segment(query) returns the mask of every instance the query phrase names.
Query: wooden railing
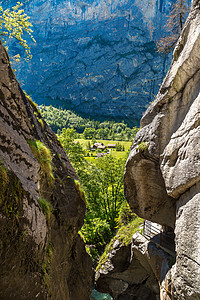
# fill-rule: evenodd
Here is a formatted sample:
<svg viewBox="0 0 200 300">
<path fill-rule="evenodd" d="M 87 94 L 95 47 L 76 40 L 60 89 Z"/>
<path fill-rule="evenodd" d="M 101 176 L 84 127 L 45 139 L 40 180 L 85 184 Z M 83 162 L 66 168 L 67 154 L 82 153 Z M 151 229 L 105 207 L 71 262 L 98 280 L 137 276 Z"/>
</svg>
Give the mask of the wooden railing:
<svg viewBox="0 0 200 300">
<path fill-rule="evenodd" d="M 174 256 L 175 254 L 175 248 L 174 235 L 173 231 L 163 231 L 162 226 L 158 224 L 150 222 L 151 221 L 145 220 L 144 223 L 143 231 L 143 235 L 147 238 L 152 242 L 159 246 L 164 250 Z"/>
</svg>

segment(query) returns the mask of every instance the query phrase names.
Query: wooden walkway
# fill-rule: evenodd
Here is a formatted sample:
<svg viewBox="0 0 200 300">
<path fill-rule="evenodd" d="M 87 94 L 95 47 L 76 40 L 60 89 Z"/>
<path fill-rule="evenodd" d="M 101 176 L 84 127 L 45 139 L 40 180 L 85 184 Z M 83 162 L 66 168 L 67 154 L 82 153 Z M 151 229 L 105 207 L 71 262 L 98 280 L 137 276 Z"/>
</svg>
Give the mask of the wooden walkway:
<svg viewBox="0 0 200 300">
<path fill-rule="evenodd" d="M 162 226 L 156 223 L 150 222 L 152 221 L 145 220 L 144 223 L 143 231 L 143 235 L 152 242 L 158 246 L 166 252 L 173 256 L 177 255 L 176 254 L 175 251 L 174 232 L 172 231 L 163 231 Z"/>
</svg>

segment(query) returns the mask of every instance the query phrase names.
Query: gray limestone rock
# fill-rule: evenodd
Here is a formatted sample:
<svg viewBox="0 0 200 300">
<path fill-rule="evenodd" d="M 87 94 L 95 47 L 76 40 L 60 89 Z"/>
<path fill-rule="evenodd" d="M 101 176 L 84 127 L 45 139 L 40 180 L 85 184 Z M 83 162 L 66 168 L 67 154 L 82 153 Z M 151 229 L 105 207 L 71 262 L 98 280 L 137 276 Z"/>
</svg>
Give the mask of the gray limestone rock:
<svg viewBox="0 0 200 300">
<path fill-rule="evenodd" d="M 117 249 L 114 249 L 114 244 L 110 249 L 106 259 L 96 274 L 96 287 L 99 291 L 108 293 L 116 300 L 129 300 L 133 299 L 152 300 L 156 300 L 160 299 L 160 292 L 159 285 L 163 284 L 166 275 L 170 268 L 169 263 L 171 259 L 171 256 L 162 250 L 156 247 L 154 243 L 150 242 L 145 237 L 138 233 L 133 235 L 132 241 L 127 247 L 120 243 Z"/>
<path fill-rule="evenodd" d="M 147 110 L 141 121 L 141 129 L 133 142 L 132 149 L 127 162 L 124 180 L 125 184 L 125 194 L 133 210 L 142 217 L 155 222 L 175 228 L 175 240 L 177 257 L 175 265 L 167 276 L 171 276 L 172 294 L 172 299 L 186 300 L 193 299 L 200 299 L 199 283 L 200 279 L 200 242 L 199 199 L 200 187 L 199 183 L 200 177 L 200 160 L 198 147 L 200 139 L 200 26 L 200 16 L 199 1 L 193 1 L 192 9 L 190 13 L 174 51 L 172 64 L 155 100 Z M 163 293 L 161 299 L 167 299 Z"/>
</svg>

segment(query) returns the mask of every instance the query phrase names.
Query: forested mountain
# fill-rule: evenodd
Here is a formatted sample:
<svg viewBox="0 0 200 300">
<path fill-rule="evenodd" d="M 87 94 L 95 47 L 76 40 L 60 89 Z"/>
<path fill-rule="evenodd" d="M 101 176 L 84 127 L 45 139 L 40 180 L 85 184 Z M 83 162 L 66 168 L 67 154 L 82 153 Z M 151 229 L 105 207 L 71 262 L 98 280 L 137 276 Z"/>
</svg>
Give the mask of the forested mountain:
<svg viewBox="0 0 200 300">
<path fill-rule="evenodd" d="M 155 43 L 163 33 L 163 26 L 171 8 L 171 0 L 147 0 L 143 1 L 119 0 L 112 1 L 102 0 L 71 1 L 67 0 L 28 0 L 24 1 L 24 9 L 31 18 L 36 44 L 30 42 L 33 56 L 32 61 L 28 63 L 23 61 L 15 64 L 16 74 L 24 88 L 38 104 L 55 104 L 94 116 L 113 117 L 118 117 L 122 119 L 130 119 L 134 126 L 141 116 L 147 104 L 152 101 L 166 72 L 168 65 L 168 56 L 158 54 Z M 18 53 L 19 47 L 14 41 L 10 55 Z M 10 0 L 3 3 L 4 7 L 11 6 L 18 1 Z"/>
</svg>

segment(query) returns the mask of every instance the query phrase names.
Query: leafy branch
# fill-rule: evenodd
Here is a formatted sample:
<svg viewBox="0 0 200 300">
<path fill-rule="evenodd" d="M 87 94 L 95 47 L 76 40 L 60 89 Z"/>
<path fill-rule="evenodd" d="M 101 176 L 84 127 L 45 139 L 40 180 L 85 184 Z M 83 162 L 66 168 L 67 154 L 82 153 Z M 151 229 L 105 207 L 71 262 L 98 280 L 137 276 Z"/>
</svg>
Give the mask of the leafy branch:
<svg viewBox="0 0 200 300">
<path fill-rule="evenodd" d="M 33 30 L 30 28 L 34 25 L 32 25 L 29 20 L 31 18 L 27 16 L 22 8 L 23 4 L 19 2 L 17 2 L 17 4 L 10 9 L 3 10 L 2 6 L 0 6 L 0 38 L 1 36 L 4 43 L 5 45 L 6 41 L 4 37 L 10 38 L 10 39 L 14 38 L 18 40 L 19 44 L 24 48 L 26 55 L 26 60 L 28 60 L 32 58 L 31 52 L 27 42 L 23 37 L 24 33 L 27 33 L 34 42 L 36 42 L 32 34 Z M 17 55 L 17 60 L 19 60 L 20 55 Z"/>
</svg>

